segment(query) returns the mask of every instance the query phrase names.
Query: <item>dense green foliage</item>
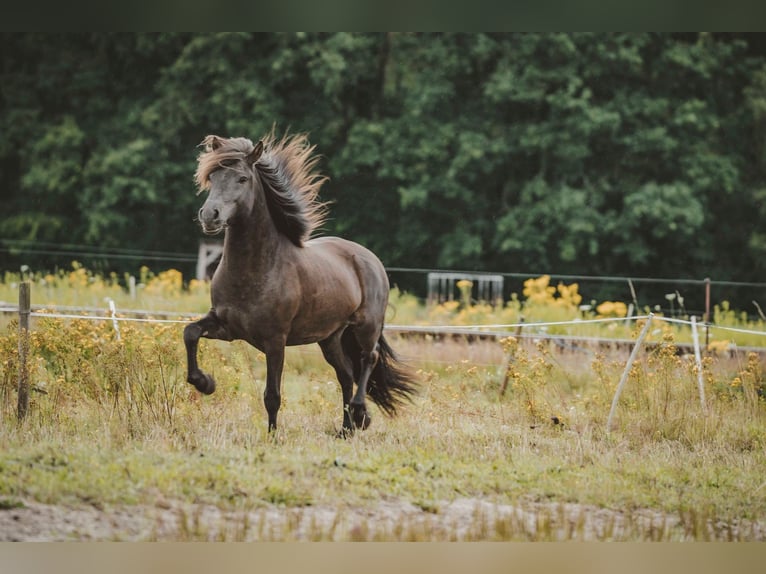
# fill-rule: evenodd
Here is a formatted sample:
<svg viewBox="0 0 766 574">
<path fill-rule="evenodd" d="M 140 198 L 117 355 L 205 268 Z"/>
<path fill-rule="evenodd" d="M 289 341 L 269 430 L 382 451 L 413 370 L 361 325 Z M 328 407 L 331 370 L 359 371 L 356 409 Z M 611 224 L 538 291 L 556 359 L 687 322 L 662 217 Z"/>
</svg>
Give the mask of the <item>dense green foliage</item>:
<svg viewBox="0 0 766 574">
<path fill-rule="evenodd" d="M 192 180 L 198 144 L 207 133 L 258 137 L 273 127 L 307 132 L 325 158 L 321 167 L 330 177 L 322 197 L 335 203 L 325 232 L 356 239 L 376 251 L 388 266 L 416 266 L 544 273 L 613 274 L 757 280 L 765 270 L 766 234 L 759 225 L 766 209 L 766 43 L 760 35 L 680 34 L 332 34 L 5 34 L 0 37 L 0 239 L 34 240 L 37 246 L 65 243 L 195 253 L 199 234 L 193 221 L 199 203 Z M 0 253 L 0 269 L 35 260 L 10 252 L 8 242 Z M 141 263 L 112 260 L 114 268 Z"/>
</svg>

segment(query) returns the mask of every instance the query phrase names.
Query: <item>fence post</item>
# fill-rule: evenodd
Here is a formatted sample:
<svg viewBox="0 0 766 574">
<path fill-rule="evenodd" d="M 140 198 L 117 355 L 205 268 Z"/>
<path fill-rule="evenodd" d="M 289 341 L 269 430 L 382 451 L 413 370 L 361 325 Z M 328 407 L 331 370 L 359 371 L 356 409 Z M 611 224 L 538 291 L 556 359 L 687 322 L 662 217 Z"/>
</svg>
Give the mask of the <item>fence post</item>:
<svg viewBox="0 0 766 574">
<path fill-rule="evenodd" d="M 626 365 L 614 397 L 612 403 L 606 427 L 607 434 L 610 431 L 613 418 L 620 395 L 627 380 L 629 373 L 638 353 L 639 350 L 648 332 L 653 317 L 653 313 L 650 313 L 644 326 L 640 333 Z"/>
<path fill-rule="evenodd" d="M 691 326 L 695 358 L 697 370 L 697 378 L 699 394 L 701 404 L 702 412 L 706 414 L 706 406 L 704 386 L 701 357 L 698 332 L 697 325 L 696 316 L 691 316 Z"/>
<path fill-rule="evenodd" d="M 710 310 L 711 288 L 711 281 L 709 277 L 705 279 L 705 313 L 704 317 L 705 327 L 705 346 L 707 351 L 709 344 L 709 334 L 711 317 Z"/>
<path fill-rule="evenodd" d="M 29 319 L 31 311 L 31 284 L 25 281 L 20 283 L 19 288 L 19 320 L 18 343 L 19 358 L 18 373 L 18 394 L 17 417 L 20 422 L 26 417 L 28 411 L 29 395 L 29 382 L 28 361 L 29 339 Z"/>
<path fill-rule="evenodd" d="M 121 336 L 118 322 L 116 312 L 116 306 L 112 298 L 108 298 L 108 302 L 110 311 L 110 314 L 112 318 L 112 323 L 116 334 L 116 338 L 118 341 L 121 340 Z"/>
</svg>

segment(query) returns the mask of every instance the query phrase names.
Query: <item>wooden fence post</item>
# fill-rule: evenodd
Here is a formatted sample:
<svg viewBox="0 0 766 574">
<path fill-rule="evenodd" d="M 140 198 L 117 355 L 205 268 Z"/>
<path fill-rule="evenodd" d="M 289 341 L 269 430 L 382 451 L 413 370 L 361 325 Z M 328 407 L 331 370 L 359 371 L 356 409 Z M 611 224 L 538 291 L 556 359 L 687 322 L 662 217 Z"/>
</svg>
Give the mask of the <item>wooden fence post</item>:
<svg viewBox="0 0 766 574">
<path fill-rule="evenodd" d="M 29 395 L 29 377 L 28 362 L 29 340 L 29 321 L 31 310 L 31 287 L 30 283 L 25 281 L 20 283 L 19 288 L 19 321 L 18 344 L 19 355 L 18 376 L 18 401 L 17 412 L 18 420 L 21 421 L 26 417 L 28 411 Z"/>
</svg>

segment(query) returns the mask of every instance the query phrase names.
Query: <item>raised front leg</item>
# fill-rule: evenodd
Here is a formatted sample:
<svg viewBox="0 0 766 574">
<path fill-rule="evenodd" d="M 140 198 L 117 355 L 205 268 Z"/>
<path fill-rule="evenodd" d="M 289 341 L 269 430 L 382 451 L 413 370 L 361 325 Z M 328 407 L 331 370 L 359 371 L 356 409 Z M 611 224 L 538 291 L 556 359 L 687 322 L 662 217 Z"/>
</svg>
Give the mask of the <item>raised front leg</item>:
<svg viewBox="0 0 766 574">
<path fill-rule="evenodd" d="M 231 340 L 226 334 L 225 329 L 212 309 L 205 317 L 186 326 L 184 330 L 184 341 L 187 353 L 187 381 L 204 394 L 213 394 L 216 385 L 213 378 L 199 369 L 197 362 L 197 352 L 199 339 L 203 337 L 213 339 Z"/>
<path fill-rule="evenodd" d="M 277 416 L 281 403 L 281 381 L 284 362 L 285 348 L 285 344 L 283 340 L 280 344 L 271 345 L 266 351 L 266 362 L 267 366 L 266 381 L 266 385 L 264 393 L 264 403 L 268 416 L 268 431 L 271 432 L 275 431 L 277 427 Z"/>
</svg>

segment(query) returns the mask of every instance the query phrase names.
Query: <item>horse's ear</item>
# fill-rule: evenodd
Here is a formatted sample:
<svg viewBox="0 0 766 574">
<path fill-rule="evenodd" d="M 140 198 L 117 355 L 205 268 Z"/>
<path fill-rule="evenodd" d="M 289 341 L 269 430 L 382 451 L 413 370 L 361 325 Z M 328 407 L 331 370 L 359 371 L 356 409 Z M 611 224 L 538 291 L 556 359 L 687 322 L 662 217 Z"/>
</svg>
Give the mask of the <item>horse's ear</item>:
<svg viewBox="0 0 766 574">
<path fill-rule="evenodd" d="M 263 141 L 259 141 L 255 144 L 254 148 L 247 157 L 247 161 L 248 165 L 252 165 L 258 161 L 261 156 L 263 152 Z"/>
<path fill-rule="evenodd" d="M 204 139 L 200 145 L 204 146 L 209 151 L 214 151 L 218 149 L 222 146 L 222 141 L 220 137 L 215 135 L 207 135 Z"/>
</svg>

